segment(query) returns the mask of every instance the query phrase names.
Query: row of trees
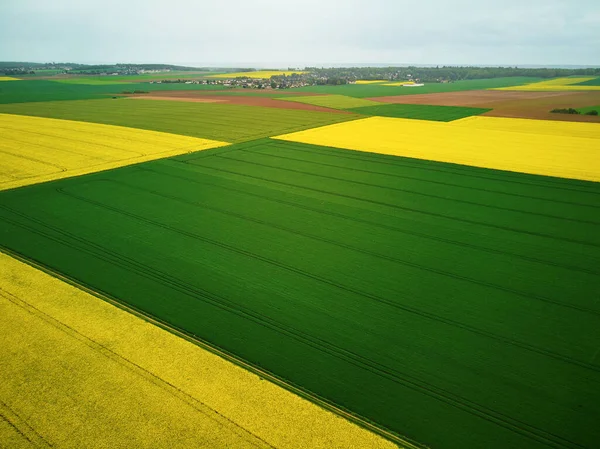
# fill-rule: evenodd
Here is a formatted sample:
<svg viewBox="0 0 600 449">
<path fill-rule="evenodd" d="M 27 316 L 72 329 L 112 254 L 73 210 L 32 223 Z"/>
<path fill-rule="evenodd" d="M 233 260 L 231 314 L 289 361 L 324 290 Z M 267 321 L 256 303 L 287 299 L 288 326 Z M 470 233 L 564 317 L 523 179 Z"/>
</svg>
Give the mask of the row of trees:
<svg viewBox="0 0 600 449">
<path fill-rule="evenodd" d="M 324 68 L 311 67 L 306 69 L 319 78 L 338 80 L 375 80 L 380 79 L 393 80 L 405 80 L 410 77 L 426 82 L 433 82 L 467 80 L 507 77 L 528 77 L 551 78 L 577 75 L 582 76 L 600 76 L 600 68 L 568 69 L 540 68 L 498 67 L 456 67 L 452 66 L 422 67 L 410 66 L 412 67 L 382 67 Z"/>
</svg>

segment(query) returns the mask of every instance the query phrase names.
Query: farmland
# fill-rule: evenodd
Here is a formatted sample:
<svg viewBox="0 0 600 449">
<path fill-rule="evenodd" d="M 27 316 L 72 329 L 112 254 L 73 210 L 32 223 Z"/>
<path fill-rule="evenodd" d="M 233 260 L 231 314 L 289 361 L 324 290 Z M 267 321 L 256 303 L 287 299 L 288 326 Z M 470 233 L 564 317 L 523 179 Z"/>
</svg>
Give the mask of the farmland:
<svg viewBox="0 0 600 449">
<path fill-rule="evenodd" d="M 336 109 L 346 109 L 378 105 L 379 103 L 373 101 L 341 95 L 315 95 L 313 96 L 291 96 L 280 98 L 282 100 L 298 102 Z"/>
<path fill-rule="evenodd" d="M 58 447 L 91 447 L 105 434 L 104 446 L 204 447 L 465 449 L 591 448 L 600 438 L 596 423 L 600 414 L 600 309 L 596 292 L 600 291 L 600 124 L 564 120 L 598 121 L 598 117 L 549 113 L 555 107 L 591 108 L 600 103 L 600 91 L 492 90 L 499 87 L 535 85 L 541 79 L 517 77 L 430 83 L 412 90 L 377 80 L 351 84 L 262 89 L 146 82 L 162 74 L 121 76 L 74 76 L 0 83 L 0 291 L 0 324 L 11 332 L 0 333 L 0 363 L 7 378 L 0 389 L 0 446 L 29 445 L 25 440 Z M 597 77 L 546 80 L 543 85 L 583 87 Z"/>
<path fill-rule="evenodd" d="M 385 104 L 381 103 L 373 106 L 360 107 L 349 109 L 352 111 L 364 115 L 387 117 L 406 118 L 447 122 L 487 112 L 489 109 L 454 106 L 421 105 L 389 104 Z"/>
<path fill-rule="evenodd" d="M 466 91 L 511 86 L 519 86 L 526 83 L 538 81 L 540 79 L 528 77 L 508 77 L 504 78 L 469 80 L 463 80 L 450 83 L 430 83 L 418 88 L 406 88 L 399 86 L 384 86 L 380 84 L 355 84 L 336 86 L 310 86 L 293 89 L 289 89 L 293 92 L 317 93 L 331 95 L 341 95 L 359 98 L 365 98 L 385 96 L 392 96 L 409 95 L 429 93 L 450 92 Z"/>
<path fill-rule="evenodd" d="M 600 86 L 600 77 L 599 77 L 577 83 L 576 85 L 581 86 Z"/>
<path fill-rule="evenodd" d="M 600 90 L 600 85 L 598 85 L 595 77 L 570 77 L 566 78 L 560 78 L 544 81 L 536 82 L 519 86 L 515 86 L 496 88 L 502 90 L 531 91 L 585 91 Z"/>
<path fill-rule="evenodd" d="M 262 70 L 257 70 L 259 71 L 243 72 L 225 73 L 213 75 L 208 75 L 207 78 L 222 78 L 226 79 L 240 77 L 244 77 L 256 79 L 268 79 L 274 76 L 288 76 L 294 74 L 301 74 L 307 72 L 299 71 L 290 71 L 274 70 L 270 71 Z"/>
<path fill-rule="evenodd" d="M 143 130 L 97 124 L 14 115 L 0 114 L 0 150 L 4 162 L 0 171 L 0 190 L 99 171 L 158 158 L 227 145 L 226 141 L 222 142 Z"/>
<path fill-rule="evenodd" d="M 0 389 L 0 396 L 10 404 L 0 404 L 0 412 L 26 434 L 20 436 L 14 428 L 0 429 L 0 441 L 6 443 L 21 438 L 46 445 L 40 434 L 60 446 L 92 447 L 101 435 L 107 445 L 122 446 L 122 435 L 128 434 L 128 445 L 139 447 L 205 447 L 207 438 L 211 448 L 294 448 L 303 447 L 346 449 L 353 441 L 364 447 L 393 448 L 393 444 L 344 420 L 237 366 L 213 353 L 52 276 L 0 253 L 0 304 L 2 327 L 14 329 L 9 335 L 0 335 L 0 356 L 4 377 Z M 95 400 L 73 402 L 71 398 L 73 390 L 83 391 Z M 16 409 L 26 413 L 30 427 L 12 411 Z M 176 356 L 180 360 L 176 370 L 165 361 Z M 37 364 L 36 372 L 28 372 L 22 367 Z M 108 421 L 104 417 L 110 415 L 128 418 Z M 86 423 L 79 423 L 78 416 L 87 415 Z M 22 355 L 19 359 L 12 356 L 17 348 Z M 201 377 L 195 375 L 200 367 L 203 373 Z M 16 322 L 24 324 L 18 327 L 11 326 Z M 63 433 L 62 428 L 69 428 L 71 432 Z M 15 442 L 9 447 L 22 447 Z M 303 432 L 308 425 L 311 433 Z"/>
<path fill-rule="evenodd" d="M 588 447 L 600 437 L 594 424 L 600 402 L 597 353 L 600 313 L 592 294 L 600 288 L 597 222 L 598 184 L 327 148 L 266 139 L 15 190 L 3 193 L 1 245 L 35 260 L 160 321 L 222 349 L 305 390 L 395 432 L 434 447 Z M 578 424 L 561 418 L 575 412 Z M 435 433 L 427 420 L 435 415 Z"/>
<path fill-rule="evenodd" d="M 16 82 L 4 83 L 0 84 L 0 104 L 35 102 L 109 98 L 111 96 L 117 96 L 125 92 L 132 92 L 136 90 L 148 91 L 163 90 L 206 90 L 223 89 L 223 86 L 175 84 L 125 83 L 121 84 L 110 82 L 98 82 L 93 84 L 71 83 L 43 80 L 27 80 Z"/>
<path fill-rule="evenodd" d="M 126 99 L 108 100 L 46 102 L 38 103 L 16 104 L 0 106 L 0 112 L 89 122 L 137 128 L 228 142 L 238 142 L 335 123 L 355 118 L 357 116 L 308 111 L 276 109 L 214 103 L 192 103 L 155 100 L 137 101 Z"/>
<path fill-rule="evenodd" d="M 488 117 L 473 117 L 449 123 L 441 123 L 391 118 L 373 117 L 354 121 L 275 137 L 282 140 L 379 153 L 518 172 L 594 181 L 600 181 L 600 130 L 595 124 L 577 123 L 555 123 L 543 121 L 511 119 L 499 119 Z"/>
</svg>

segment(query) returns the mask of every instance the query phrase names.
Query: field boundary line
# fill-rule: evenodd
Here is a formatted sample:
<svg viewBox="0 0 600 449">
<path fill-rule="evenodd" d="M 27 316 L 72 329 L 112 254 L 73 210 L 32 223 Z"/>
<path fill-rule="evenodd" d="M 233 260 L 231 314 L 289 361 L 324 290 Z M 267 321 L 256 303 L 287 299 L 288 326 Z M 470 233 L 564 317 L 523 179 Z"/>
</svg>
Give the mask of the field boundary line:
<svg viewBox="0 0 600 449">
<path fill-rule="evenodd" d="M 378 435 L 400 446 L 401 449 L 428 449 L 428 446 L 423 445 L 389 431 L 356 414 L 337 406 L 329 401 L 284 380 L 267 371 L 263 370 L 232 354 L 196 336 L 191 335 L 159 319 L 126 304 L 111 296 L 93 289 L 72 278 L 3 246 L 0 246 L 0 251 L 18 260 L 104 301 L 177 336 L 230 362 L 299 396 Z"/>
<path fill-rule="evenodd" d="M 156 192 L 122 182 L 110 181 L 127 187 L 184 203 L 196 207 L 220 213 L 289 233 L 329 244 L 392 262 L 456 279 L 495 289 L 501 289 L 526 298 L 535 298 L 526 293 L 511 289 L 504 289 L 494 284 L 476 280 L 471 278 L 456 275 L 442 270 L 426 267 L 422 265 L 405 261 L 394 257 L 377 254 L 373 252 L 303 232 L 295 231 L 284 226 L 276 225 L 216 207 L 203 205 L 197 202 L 193 202 L 177 197 Z M 532 345 L 500 335 L 489 332 L 464 323 L 432 314 L 437 317 L 454 322 L 462 328 L 487 337 L 560 360 L 565 362 L 574 364 L 595 371 L 600 371 L 600 367 Z"/>
<path fill-rule="evenodd" d="M 255 154 L 266 155 L 279 158 L 331 167 L 340 168 L 346 170 L 355 171 L 403 179 L 408 179 L 414 181 L 462 188 L 470 190 L 475 190 L 490 193 L 528 199 L 557 203 L 582 206 L 596 209 L 600 209 L 600 205 L 578 203 L 559 200 L 552 198 L 544 198 L 535 196 L 504 192 L 500 190 L 489 189 L 478 187 L 471 187 L 458 184 L 427 179 L 420 178 L 415 176 L 400 175 L 369 170 L 352 167 L 346 167 L 342 165 L 329 164 L 324 162 L 317 162 L 304 159 L 272 154 L 263 149 L 255 150 L 244 148 L 232 150 Z M 283 145 L 271 144 L 267 147 L 273 147 L 278 149 L 289 150 L 289 148 Z M 292 151 L 308 152 L 312 154 L 319 154 L 316 152 L 305 151 L 296 147 Z M 427 168 L 414 167 L 417 169 L 428 170 Z M 329 157 L 334 157 L 327 154 L 320 154 Z M 368 162 L 379 163 L 376 161 L 370 161 Z M 357 160 L 359 158 L 348 158 Z"/>
<path fill-rule="evenodd" d="M 200 301 L 210 303 L 224 310 L 255 322 L 260 325 L 309 345 L 315 348 L 386 379 L 427 395 L 459 409 L 532 439 L 563 447 L 563 444 L 556 441 L 566 441 L 575 447 L 579 445 L 550 432 L 531 425 L 456 394 L 414 376 L 394 370 L 344 348 L 341 348 L 326 341 L 289 327 L 284 327 L 278 322 L 267 316 L 248 308 L 242 307 L 215 293 L 204 291 L 197 286 L 193 286 L 139 262 L 132 261 L 126 256 L 121 255 L 95 243 L 54 228 L 54 232 L 80 242 L 106 254 L 105 256 L 90 252 L 94 257 L 116 259 L 127 266 L 147 278 L 172 285 L 176 289 Z M 97 206 L 188 237 L 265 262 L 358 295 L 425 317 L 431 318 L 431 314 L 392 302 L 384 298 L 354 289 L 296 268 L 282 264 L 248 251 L 185 231 L 91 200 L 80 197 L 81 200 Z M 32 221 L 40 223 L 43 227 L 53 230 L 51 226 L 30 217 Z M 60 243 L 82 250 L 72 244 L 53 237 Z M 460 327 L 458 323 L 435 317 L 433 318 Z M 13 210 L 16 215 L 27 216 Z M 63 193 L 77 198 L 76 194 Z M 17 226 L 28 228 L 23 223 Z M 37 234 L 41 231 L 31 230 Z"/>
<path fill-rule="evenodd" d="M 118 364 L 184 402 L 194 409 L 241 437 L 254 446 L 261 448 L 266 447 L 276 449 L 266 441 L 249 431 L 242 426 L 207 405 L 200 400 L 187 393 L 171 383 L 134 362 L 119 354 L 111 349 L 43 311 L 22 298 L 15 295 L 5 290 L 0 287 L 0 295 L 12 303 L 80 342 L 94 351 Z M 83 288 L 72 285 L 82 290 Z"/>
<path fill-rule="evenodd" d="M 600 272 L 548 261 L 518 254 L 484 247 L 455 240 L 441 238 L 419 232 L 407 230 L 389 225 L 348 216 L 341 213 L 333 212 L 312 207 L 291 201 L 268 197 L 245 190 L 241 190 L 233 187 L 214 184 L 209 182 L 176 175 L 158 170 L 140 166 L 139 169 L 148 172 L 154 173 L 168 177 L 185 180 L 189 182 L 213 187 L 263 199 L 267 201 L 283 204 L 302 209 L 351 221 L 388 230 L 429 240 L 442 242 L 450 245 L 454 245 L 488 253 L 505 255 L 545 265 L 553 266 L 594 275 L 600 275 Z"/>
<path fill-rule="evenodd" d="M 430 194 L 402 188 L 378 185 L 350 179 L 338 178 L 333 176 L 325 175 L 287 168 L 279 167 L 258 162 L 235 158 L 230 156 L 216 155 L 221 158 L 249 164 L 262 166 L 277 170 L 288 171 L 304 175 L 361 185 L 377 188 L 390 190 L 442 200 L 455 202 L 474 206 L 494 209 L 511 212 L 520 213 L 527 215 L 535 215 L 558 220 L 562 220 L 585 224 L 600 225 L 600 222 L 576 219 L 529 211 L 498 206 L 453 198 L 444 197 L 439 195 Z M 332 166 L 338 168 L 345 169 L 345 167 L 340 167 L 328 164 L 310 161 L 304 161 L 283 156 L 266 154 L 253 151 L 247 151 L 242 148 L 237 151 L 255 154 L 260 154 L 264 156 L 301 161 L 305 163 L 326 166 Z M 366 171 L 360 170 L 354 169 L 357 171 Z"/>
</svg>

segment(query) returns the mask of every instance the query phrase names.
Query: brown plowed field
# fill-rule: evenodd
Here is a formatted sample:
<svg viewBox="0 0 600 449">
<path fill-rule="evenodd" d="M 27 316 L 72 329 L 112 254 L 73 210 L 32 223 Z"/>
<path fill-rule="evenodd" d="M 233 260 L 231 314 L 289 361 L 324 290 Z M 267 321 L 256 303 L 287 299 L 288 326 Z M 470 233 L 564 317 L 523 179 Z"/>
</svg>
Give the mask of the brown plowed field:
<svg viewBox="0 0 600 449">
<path fill-rule="evenodd" d="M 425 94 L 381 97 L 370 98 L 370 100 L 387 103 L 406 104 L 419 104 L 449 106 L 458 106 L 488 108 L 493 110 L 482 115 L 486 116 L 556 120 L 586 122 L 600 122 L 600 116 L 575 115 L 552 113 L 548 111 L 557 108 L 578 108 L 582 107 L 600 105 L 600 92 L 539 92 L 483 90 L 479 91 L 471 91 Z"/>
<path fill-rule="evenodd" d="M 151 95 L 141 94 L 128 95 L 129 98 L 139 99 L 164 100 L 190 102 L 200 102 L 204 103 L 213 102 L 217 102 L 230 104 L 256 106 L 286 109 L 295 109 L 316 111 L 333 113 L 350 114 L 349 112 L 296 102 L 278 100 L 271 98 L 252 96 L 241 96 L 210 95 L 203 92 L 185 91 L 155 91 Z"/>
</svg>

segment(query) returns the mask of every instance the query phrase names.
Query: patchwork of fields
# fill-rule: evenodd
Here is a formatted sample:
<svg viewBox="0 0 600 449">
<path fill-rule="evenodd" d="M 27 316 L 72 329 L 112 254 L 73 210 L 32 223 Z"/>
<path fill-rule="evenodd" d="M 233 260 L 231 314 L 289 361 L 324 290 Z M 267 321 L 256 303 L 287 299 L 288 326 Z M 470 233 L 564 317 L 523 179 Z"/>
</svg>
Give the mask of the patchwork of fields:
<svg viewBox="0 0 600 449">
<path fill-rule="evenodd" d="M 600 288 L 597 223 L 598 184 L 539 177 L 275 141 L 263 140 L 10 191 L 3 193 L 1 245 L 33 259 L 188 334 L 205 341 L 386 428 L 434 447 L 540 447 L 588 446 L 600 437 L 594 426 L 600 391 L 596 342 L 600 335 L 600 311 L 592 294 Z M 576 404 L 578 426 L 561 418 Z M 435 433 L 427 421 L 435 415 Z"/>
<path fill-rule="evenodd" d="M 600 90 L 600 86 L 596 77 L 569 77 L 567 78 L 560 78 L 537 82 L 520 86 L 515 86 L 496 88 L 494 88 L 500 90 L 533 91 L 585 91 Z"/>
<path fill-rule="evenodd" d="M 422 87 L 416 88 L 404 88 L 400 86 L 385 86 L 377 83 L 333 86 L 309 86 L 289 90 L 293 92 L 301 92 L 348 96 L 358 98 L 368 98 L 372 97 L 409 95 L 429 93 L 451 92 L 477 90 L 501 87 L 518 86 L 531 82 L 539 81 L 539 78 L 523 77 L 509 77 L 505 78 L 500 78 L 476 80 L 463 80 L 450 83 L 429 83 Z"/>
<path fill-rule="evenodd" d="M 393 448 L 397 446 L 259 377 L 213 353 L 54 277 L 0 253 L 0 320 L 3 329 L 12 329 L 10 334 L 0 333 L 0 359 L 3 375 L 0 394 L 0 413 L 11 425 L 0 428 L 0 444 L 13 448 L 37 446 L 95 447 L 101 439 L 105 446 L 122 447 L 125 434 L 128 447 L 290 448 L 305 447 L 328 449 L 334 448 L 345 449 L 355 443 L 362 447 Z M 74 390 L 89 400 L 72 400 Z M 164 362 L 177 359 L 177 366 Z M 26 366 L 36 366 L 36 371 L 26 370 Z M 86 422 L 80 422 L 79 416 L 86 416 Z"/>
<path fill-rule="evenodd" d="M 0 364 L 8 375 L 0 388 L 0 446 L 93 446 L 100 438 L 105 445 L 147 447 L 393 448 L 591 448 L 600 438 L 600 305 L 600 129 L 598 124 L 490 117 L 480 114 L 538 114 L 557 102 L 584 108 L 599 104 L 593 92 L 554 92 L 555 88 L 595 86 L 596 78 L 568 79 L 498 78 L 404 88 L 381 81 L 269 91 L 147 84 L 151 99 L 105 98 L 138 88 L 137 81 L 89 77 L 0 83 L 0 252 L 0 321 L 9 332 L 0 333 Z M 480 90 L 515 86 L 517 90 Z"/>
<path fill-rule="evenodd" d="M 518 119 L 503 119 L 487 117 L 472 117 L 450 123 L 437 123 L 429 121 L 376 117 L 363 119 L 275 137 L 282 140 L 400 156 L 517 172 L 594 181 L 600 181 L 600 128 L 594 124 L 543 121 Z"/>
<path fill-rule="evenodd" d="M 75 176 L 184 153 L 194 152 L 225 145 L 229 143 L 130 128 L 72 121 L 4 114 L 0 114 L 0 151 L 3 161 L 0 171 L 0 190 L 8 189 L 62 178 Z"/>
<path fill-rule="evenodd" d="M 276 109 L 214 103 L 193 103 L 154 100 L 140 101 L 107 99 L 103 100 L 71 101 L 32 103 L 4 105 L 0 106 L 0 113 L 18 114 L 106 124 L 151 130 L 213 140 L 232 142 L 239 142 L 346 121 L 358 117 L 353 115 L 335 114 L 311 111 Z"/>
</svg>

